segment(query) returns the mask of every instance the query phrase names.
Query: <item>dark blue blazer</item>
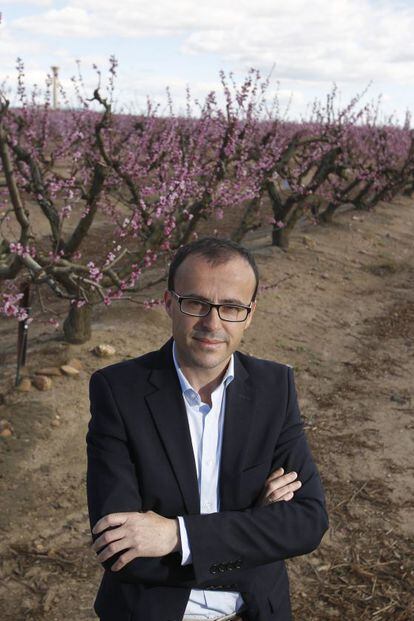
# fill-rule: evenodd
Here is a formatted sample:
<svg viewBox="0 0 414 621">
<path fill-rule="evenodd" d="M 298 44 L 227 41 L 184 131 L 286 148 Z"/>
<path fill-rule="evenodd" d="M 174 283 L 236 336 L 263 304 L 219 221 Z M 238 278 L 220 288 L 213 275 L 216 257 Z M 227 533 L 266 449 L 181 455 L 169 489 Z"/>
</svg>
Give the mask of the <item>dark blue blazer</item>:
<svg viewBox="0 0 414 621">
<path fill-rule="evenodd" d="M 227 389 L 219 486 L 221 503 L 220 513 L 201 514 L 196 469 L 185 407 L 172 356 L 172 339 L 158 351 L 104 368 L 94 373 L 90 381 L 91 418 L 87 434 L 87 493 L 91 529 L 100 518 L 109 513 L 152 510 L 166 517 L 184 516 L 192 554 L 192 565 L 181 566 L 181 553 L 176 552 L 160 558 L 136 558 L 116 573 L 109 569 L 120 553 L 102 563 L 105 570 L 95 602 L 95 610 L 102 621 L 182 621 L 191 588 L 240 591 L 247 606 L 246 621 L 291 621 L 288 579 L 284 559 L 313 551 L 319 544 L 328 524 L 322 485 L 305 436 L 298 406 L 292 368 L 235 352 L 235 378 Z M 291 501 L 254 506 L 268 475 L 279 467 L 297 472 L 302 485 Z"/>
</svg>

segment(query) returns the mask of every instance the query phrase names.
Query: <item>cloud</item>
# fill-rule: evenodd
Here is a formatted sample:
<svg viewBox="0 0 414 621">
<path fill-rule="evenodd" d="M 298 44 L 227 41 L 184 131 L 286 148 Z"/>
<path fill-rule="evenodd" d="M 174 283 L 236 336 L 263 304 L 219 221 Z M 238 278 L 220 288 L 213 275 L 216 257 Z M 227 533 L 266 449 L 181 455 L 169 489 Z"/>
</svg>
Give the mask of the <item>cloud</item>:
<svg viewBox="0 0 414 621">
<path fill-rule="evenodd" d="M 2 60 L 1 73 L 2 77 L 7 72 L 15 68 L 17 57 L 30 58 L 35 55 L 42 51 L 42 43 L 38 40 L 26 37 L 20 41 L 15 35 L 12 30 L 3 23 L 0 27 L 0 56 Z"/>
<path fill-rule="evenodd" d="M 55 37 L 95 38 L 116 37 L 127 38 L 181 36 L 182 40 L 181 53 L 189 55 L 213 54 L 242 68 L 249 66 L 269 67 L 276 63 L 278 77 L 309 81 L 321 80 L 368 81 L 373 78 L 386 78 L 395 81 L 411 78 L 414 52 L 412 33 L 414 29 L 414 7 L 401 5 L 397 8 L 392 0 L 373 3 L 365 0 L 291 0 L 287 3 L 277 0 L 257 0 L 253 3 L 249 0 L 208 0 L 197 5 L 191 0 L 160 0 L 151 3 L 141 0 L 71 0 L 64 6 L 13 20 L 13 28 L 35 34 Z M 33 0 L 44 3 L 49 0 Z"/>
<path fill-rule="evenodd" d="M 18 30 L 21 29 L 30 32 L 34 35 L 46 35 L 50 37 L 81 37 L 90 38 L 102 35 L 96 24 L 86 10 L 80 7 L 72 6 L 67 6 L 61 9 L 52 9 L 44 13 L 20 18 L 13 20 L 12 26 Z"/>
<path fill-rule="evenodd" d="M 206 31 L 193 31 L 186 39 L 182 47 L 183 52 L 193 54 L 214 53 L 231 62 L 244 66 L 265 67 L 275 63 L 278 77 L 304 80 L 332 80 L 361 81 L 379 77 L 393 80 L 408 79 L 412 74 L 412 56 L 414 52 L 412 33 L 414 26 L 414 6 L 397 12 L 391 3 L 371 4 L 365 1 L 349 0 L 315 0 L 311 3 L 300 0 L 292 0 L 281 8 L 275 2 L 273 11 L 267 3 L 254 3 L 251 15 L 247 9 L 243 19 L 238 18 L 230 29 L 221 25 Z"/>
<path fill-rule="evenodd" d="M 62 75 L 72 75 L 76 70 L 74 62 L 77 55 L 82 59 L 84 68 L 95 61 L 104 71 L 107 63 L 105 55 L 119 51 L 120 97 L 130 102 L 135 96 L 144 101 L 144 93 L 162 98 L 166 84 L 172 85 L 174 97 L 183 102 L 187 82 L 194 88 L 195 80 L 185 78 L 191 75 L 198 81 L 195 91 L 201 97 L 209 90 L 220 90 L 217 67 L 231 68 L 242 78 L 248 67 L 256 67 L 265 75 L 274 66 L 273 78 L 281 80 L 280 98 L 288 101 L 291 92 L 295 101 L 302 107 L 315 96 L 327 92 L 334 81 L 340 84 L 345 98 L 364 88 L 371 80 L 391 96 L 398 105 L 408 101 L 414 60 L 414 6 L 412 2 L 388 0 L 290 0 L 286 3 L 281 0 L 206 0 L 198 5 L 192 0 L 99 0 L 12 0 L 18 9 L 12 19 L 11 0 L 6 0 L 5 14 L 9 13 L 7 22 L 8 36 L 4 37 L 4 28 L 0 27 L 0 49 L 3 71 L 14 65 L 15 56 L 20 56 L 37 65 L 32 71 L 49 65 L 53 57 L 62 69 Z M 146 41 L 164 39 L 155 58 L 150 57 L 155 43 L 146 46 Z M 89 83 L 95 82 L 92 74 Z M 200 70 L 196 69 L 199 58 Z"/>
<path fill-rule="evenodd" d="M 225 12 L 221 8 L 215 0 L 212 4 L 216 5 L 214 12 L 210 11 L 208 6 L 195 7 L 191 0 L 179 0 L 173 4 L 168 0 L 161 0 L 157 2 L 150 3 L 139 1 L 125 0 L 118 2 L 111 0 L 103 0 L 99 3 L 89 0 L 73 0 L 62 8 L 48 10 L 43 13 L 18 18 L 14 20 L 13 24 L 16 28 L 39 34 L 51 34 L 55 36 L 76 36 L 81 37 L 98 36 L 102 37 L 113 36 L 127 37 L 170 36 L 174 34 L 180 34 L 196 29 L 213 28 L 218 17 L 219 21 Z"/>
<path fill-rule="evenodd" d="M 36 6 L 45 7 L 50 6 L 53 4 L 53 0 L 2 0 L 2 5 L 12 5 L 13 7 L 18 6 Z"/>
</svg>

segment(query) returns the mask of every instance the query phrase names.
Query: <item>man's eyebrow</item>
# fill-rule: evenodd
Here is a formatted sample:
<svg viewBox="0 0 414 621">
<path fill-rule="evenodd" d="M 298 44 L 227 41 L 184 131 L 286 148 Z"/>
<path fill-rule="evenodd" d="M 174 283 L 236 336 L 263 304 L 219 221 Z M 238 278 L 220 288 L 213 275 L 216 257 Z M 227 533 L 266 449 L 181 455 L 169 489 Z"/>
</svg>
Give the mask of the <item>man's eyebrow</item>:
<svg viewBox="0 0 414 621">
<path fill-rule="evenodd" d="M 244 302 L 239 299 L 235 298 L 226 298 L 228 299 L 223 299 L 218 302 L 218 304 L 232 304 L 244 306 L 248 306 L 250 304 Z M 205 297 L 199 294 L 195 293 L 188 293 L 182 296 L 183 297 L 189 297 L 202 301 L 204 301 L 209 303 L 213 303 L 212 301 Z"/>
</svg>

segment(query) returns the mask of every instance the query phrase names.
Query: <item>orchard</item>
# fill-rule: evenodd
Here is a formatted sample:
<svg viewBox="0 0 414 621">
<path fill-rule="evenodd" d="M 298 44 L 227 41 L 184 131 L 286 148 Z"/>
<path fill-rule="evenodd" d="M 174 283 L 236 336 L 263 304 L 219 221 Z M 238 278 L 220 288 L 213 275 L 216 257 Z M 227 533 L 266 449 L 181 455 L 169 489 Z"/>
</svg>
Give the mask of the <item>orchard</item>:
<svg viewBox="0 0 414 621">
<path fill-rule="evenodd" d="M 51 105 L 51 77 L 43 90 L 26 91 L 23 62 L 17 62 L 17 92 L 19 105 L 13 108 L 3 92 L 0 103 L 0 313 L 21 322 L 29 319 L 22 301 L 22 288 L 29 282 L 42 307 L 42 290 L 68 301 L 68 313 L 62 329 L 68 342 L 84 343 L 91 335 L 91 312 L 95 304 L 108 305 L 143 288 L 143 274 L 162 279 L 172 252 L 182 244 L 194 239 L 206 224 L 219 235 L 222 218 L 231 222 L 230 237 L 240 242 L 250 230 L 271 225 L 271 243 L 288 251 L 290 233 L 301 219 L 308 218 L 316 225 L 330 223 L 336 211 L 344 206 L 358 210 L 371 210 L 381 201 L 414 191 L 414 132 L 410 129 L 409 114 L 403 127 L 391 119 L 379 122 L 379 106 L 363 103 L 363 95 L 357 96 L 344 108 L 339 107 L 336 87 L 322 103 L 315 103 L 308 119 L 291 123 L 282 116 L 277 98 L 268 104 L 269 81 L 252 68 L 240 86 L 235 83 L 232 75 L 220 74 L 224 105 L 219 105 L 217 92 L 210 92 L 203 103 L 193 100 L 188 90 L 186 115 L 175 115 L 171 98 L 169 117 L 158 114 L 158 107 L 148 100 L 146 112 L 140 115 L 120 114 L 114 109 L 117 63 L 112 57 L 105 86 L 98 70 L 96 90 L 85 97 L 81 77 L 71 79 L 78 104 L 70 106 L 68 94 L 61 90 L 62 108 L 56 111 Z"/>
</svg>

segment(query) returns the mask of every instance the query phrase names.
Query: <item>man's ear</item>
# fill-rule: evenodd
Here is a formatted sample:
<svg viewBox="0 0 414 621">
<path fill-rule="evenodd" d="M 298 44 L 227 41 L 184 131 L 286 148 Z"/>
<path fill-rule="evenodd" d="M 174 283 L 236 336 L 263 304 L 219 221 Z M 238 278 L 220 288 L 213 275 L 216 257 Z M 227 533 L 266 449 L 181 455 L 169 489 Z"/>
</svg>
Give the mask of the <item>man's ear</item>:
<svg viewBox="0 0 414 621">
<path fill-rule="evenodd" d="M 249 327 L 252 321 L 254 313 L 256 309 L 257 304 L 255 300 L 252 305 L 252 308 L 250 312 L 246 321 L 245 328 L 246 331 Z"/>
<path fill-rule="evenodd" d="M 164 295 L 164 303 L 166 311 L 170 318 L 171 318 L 171 311 L 172 297 L 171 293 L 167 290 L 165 290 Z"/>
</svg>

